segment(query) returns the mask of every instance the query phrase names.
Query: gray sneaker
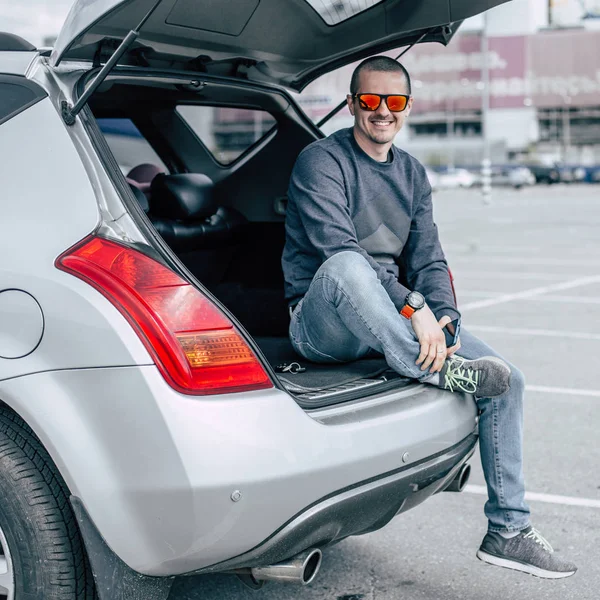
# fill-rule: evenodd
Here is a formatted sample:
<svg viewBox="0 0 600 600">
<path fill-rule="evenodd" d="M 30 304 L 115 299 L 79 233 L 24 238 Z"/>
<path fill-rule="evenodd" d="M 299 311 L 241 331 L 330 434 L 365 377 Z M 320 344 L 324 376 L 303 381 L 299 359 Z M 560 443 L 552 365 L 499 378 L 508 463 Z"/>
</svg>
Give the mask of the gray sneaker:
<svg viewBox="0 0 600 600">
<path fill-rule="evenodd" d="M 555 579 L 569 577 L 577 571 L 577 566 L 557 558 L 552 547 L 534 527 L 529 527 L 512 538 L 506 539 L 497 533 L 488 532 L 484 538 L 480 548 L 477 552 L 477 557 L 481 560 L 490 564 L 524 572 L 542 578 Z"/>
<path fill-rule="evenodd" d="M 454 392 L 462 392 L 474 395 L 481 398 L 490 398 L 502 395 L 510 389 L 510 368 L 505 362 L 496 357 L 485 357 L 471 361 L 455 355 L 446 360 L 440 372 L 439 387 Z"/>
</svg>

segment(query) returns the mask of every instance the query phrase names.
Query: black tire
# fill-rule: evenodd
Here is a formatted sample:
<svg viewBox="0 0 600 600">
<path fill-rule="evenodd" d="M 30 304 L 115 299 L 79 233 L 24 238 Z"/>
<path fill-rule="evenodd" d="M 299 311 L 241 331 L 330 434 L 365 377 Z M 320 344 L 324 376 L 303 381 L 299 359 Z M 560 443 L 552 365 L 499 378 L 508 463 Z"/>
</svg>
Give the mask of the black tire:
<svg viewBox="0 0 600 600">
<path fill-rule="evenodd" d="M 0 405 L 0 527 L 4 533 L 13 564 L 15 600 L 97 600 L 94 582 L 76 520 L 69 501 L 69 493 L 65 483 L 42 444 L 25 422 L 6 407 Z"/>
</svg>

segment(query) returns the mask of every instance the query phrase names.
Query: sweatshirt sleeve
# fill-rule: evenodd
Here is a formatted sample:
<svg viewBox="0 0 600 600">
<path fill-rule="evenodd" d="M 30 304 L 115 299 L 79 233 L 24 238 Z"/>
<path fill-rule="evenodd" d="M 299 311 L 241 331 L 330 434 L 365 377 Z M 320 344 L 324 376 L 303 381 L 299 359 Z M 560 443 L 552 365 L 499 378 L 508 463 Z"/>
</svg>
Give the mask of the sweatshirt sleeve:
<svg viewBox="0 0 600 600">
<path fill-rule="evenodd" d="M 439 241 L 438 229 L 433 219 L 433 212 L 431 188 L 425 176 L 425 192 L 416 205 L 411 224 L 409 236 L 404 248 L 402 255 L 408 286 L 424 295 L 427 303 L 438 320 L 445 315 L 450 316 L 453 320 L 461 316 L 455 304 L 454 294 L 450 278 L 449 268 Z"/>
<path fill-rule="evenodd" d="M 403 307 L 409 290 L 400 283 L 397 278 L 378 263 L 358 244 L 356 231 L 351 217 L 349 203 L 346 193 L 341 166 L 330 154 L 319 148 L 309 148 L 300 154 L 292 173 L 288 194 L 289 201 L 294 204 L 309 241 L 323 261 L 342 251 L 353 251 L 363 256 L 370 264 L 398 310 Z"/>
</svg>

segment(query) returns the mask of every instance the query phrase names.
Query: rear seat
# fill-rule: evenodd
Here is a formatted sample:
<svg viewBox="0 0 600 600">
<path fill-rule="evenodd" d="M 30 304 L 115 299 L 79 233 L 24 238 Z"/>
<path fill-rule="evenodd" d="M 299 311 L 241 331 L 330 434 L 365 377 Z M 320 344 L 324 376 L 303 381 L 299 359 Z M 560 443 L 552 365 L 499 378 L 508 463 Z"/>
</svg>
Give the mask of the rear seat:
<svg viewBox="0 0 600 600">
<path fill-rule="evenodd" d="M 207 176 L 199 174 L 166 175 L 159 174 L 154 177 L 150 188 L 143 193 L 139 182 L 128 178 L 129 183 L 140 204 L 147 214 L 157 230 L 191 272 L 235 314 L 238 319 L 252 334 L 272 337 L 283 336 L 287 341 L 287 330 L 289 323 L 288 309 L 284 299 L 282 281 L 273 286 L 264 283 L 259 276 L 261 258 L 251 251 L 248 223 L 244 216 L 234 209 L 218 206 L 213 194 L 213 183 Z"/>
<path fill-rule="evenodd" d="M 185 174 L 169 175 L 159 174 L 152 180 L 150 214 L 154 225 L 164 239 L 176 251 L 188 251 L 217 248 L 230 245 L 238 239 L 247 222 L 244 216 L 234 209 L 218 206 L 214 193 L 214 185 L 211 179 L 202 174 Z"/>
<path fill-rule="evenodd" d="M 210 178 L 202 174 L 179 174 L 171 175 L 159 174 L 152 181 L 150 192 L 150 209 L 149 216 L 156 229 L 184 263 L 204 283 L 218 283 L 222 281 L 233 254 L 243 238 L 247 223 L 246 218 L 238 211 L 232 208 L 219 207 L 214 192 L 214 184 Z"/>
</svg>

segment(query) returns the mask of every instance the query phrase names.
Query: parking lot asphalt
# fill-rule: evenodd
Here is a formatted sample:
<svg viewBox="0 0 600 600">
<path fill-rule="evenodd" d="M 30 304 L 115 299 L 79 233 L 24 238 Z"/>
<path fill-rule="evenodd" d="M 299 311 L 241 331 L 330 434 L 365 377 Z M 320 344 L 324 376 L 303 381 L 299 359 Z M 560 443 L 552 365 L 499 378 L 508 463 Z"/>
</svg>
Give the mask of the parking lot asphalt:
<svg viewBox="0 0 600 600">
<path fill-rule="evenodd" d="M 245 589 L 233 576 L 219 575 L 180 579 L 175 583 L 169 600 L 496 600 L 500 599 L 555 600 L 597 600 L 600 596 L 599 538 L 600 518 L 600 186 L 559 185 L 517 190 L 494 190 L 492 206 L 484 206 L 479 191 L 440 191 L 434 196 L 435 213 L 445 251 L 454 276 L 464 326 L 489 343 L 524 372 L 527 379 L 525 419 L 525 473 L 533 521 L 561 555 L 577 563 L 580 570 L 574 577 L 558 581 L 544 580 L 480 563 L 474 555 L 487 526 L 483 513 L 484 481 L 478 458 L 472 459 L 473 473 L 467 489 L 461 494 L 441 493 L 376 533 L 348 539 L 325 551 L 321 572 L 313 584 L 302 589 L 273 583 L 256 592 Z"/>
</svg>

